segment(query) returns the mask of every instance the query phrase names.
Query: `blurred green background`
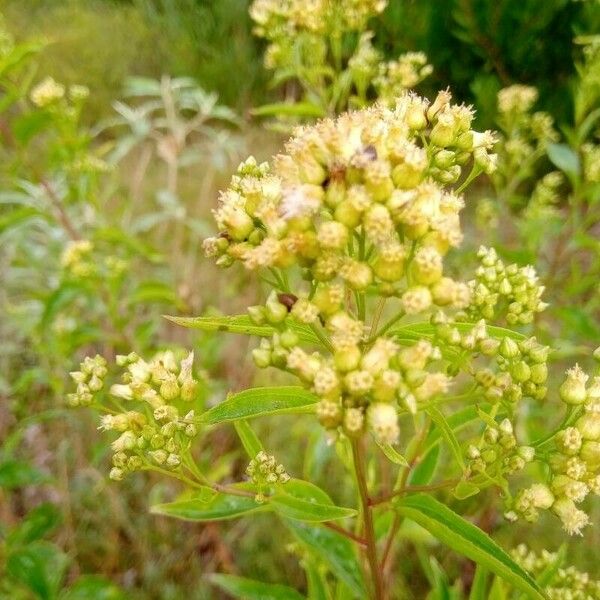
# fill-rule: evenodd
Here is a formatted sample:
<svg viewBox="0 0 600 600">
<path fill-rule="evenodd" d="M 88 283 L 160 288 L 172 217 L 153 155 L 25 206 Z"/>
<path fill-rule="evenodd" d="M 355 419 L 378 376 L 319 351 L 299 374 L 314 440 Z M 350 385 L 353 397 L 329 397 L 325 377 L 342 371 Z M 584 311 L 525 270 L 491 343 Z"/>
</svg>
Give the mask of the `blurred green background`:
<svg viewBox="0 0 600 600">
<path fill-rule="evenodd" d="M 85 84 L 91 92 L 81 119 L 97 136 L 99 145 L 116 141 L 100 125 L 115 117 L 114 102 L 121 98 L 128 77 L 191 77 L 241 117 L 234 126 L 224 128 L 223 154 L 215 163 L 207 159 L 207 146 L 199 146 L 204 155 L 198 163 L 181 171 L 175 198 L 158 195 L 165 164 L 149 153 L 142 183 L 136 182 L 136 168 L 146 160 L 143 145 L 121 162 L 101 199 L 127 213 L 129 197 L 138 194 L 140 214 L 159 203 L 165 219 L 174 218 L 174 232 L 191 211 L 195 229 L 175 252 L 169 227 L 136 231 L 166 259 L 157 270 L 161 283 L 146 294 L 156 301 L 139 319 L 148 327 L 139 337 L 154 351 L 156 338 L 197 349 L 201 364 L 214 382 L 209 402 L 222 397 L 222 390 L 252 384 L 253 371 L 246 341 L 191 335 L 159 324 L 161 313 L 187 312 L 200 315 L 218 305 L 222 311 L 242 312 L 260 293 L 241 272 L 216 282 L 216 271 L 202 262 L 198 241 L 211 230 L 210 211 L 237 162 L 253 150 L 259 159 L 267 159 L 280 145 L 282 136 L 264 130 L 252 117 L 251 108 L 282 98 L 283 91 L 271 87 L 269 74 L 263 67 L 264 42 L 253 35 L 247 0 L 0 0 L 0 9 L 7 28 L 18 42 L 37 38 L 48 44 L 35 60 L 35 82 L 50 75 L 63 84 Z M 207 573 L 235 568 L 256 578 L 302 585 L 303 579 L 292 549 L 281 547 L 282 534 L 269 518 L 199 527 L 149 516 L 147 506 L 173 493 L 174 486 L 155 477 L 135 476 L 120 484 L 107 483 L 107 441 L 97 434 L 93 418 L 59 414 L 63 377 L 76 364 L 84 344 L 69 356 L 71 362 L 60 369 L 42 360 L 44 340 L 34 349 L 32 329 L 20 328 L 9 316 L 0 321 L 1 342 L 0 363 L 12 371 L 0 375 L 0 440 L 24 469 L 16 475 L 0 465 L 0 534 L 4 535 L 28 518 L 69 555 L 68 582 L 85 573 L 100 574 L 124 587 L 125 597 L 114 591 L 102 598 L 197 599 L 221 598 L 202 578 Z M 572 124 L 572 88 L 582 48 L 573 39 L 600 31 L 600 11 L 598 1 L 551 0 L 393 0 L 375 26 L 377 45 L 390 59 L 405 51 L 424 51 L 435 70 L 418 89 L 428 97 L 449 86 L 456 100 L 476 105 L 479 129 L 495 127 L 497 91 L 513 83 L 532 85 L 540 91 L 536 109 L 550 111 L 559 127 Z M 507 547 L 525 541 L 556 548 L 563 536 L 548 519 L 524 530 L 532 540 L 519 539 L 519 530 L 503 525 L 497 513 L 481 515 L 497 528 L 497 539 Z M 232 432 L 220 432 L 203 441 L 202 460 L 220 469 L 219 456 L 241 476 L 245 464 Z M 261 425 L 274 453 L 280 452 L 290 472 L 302 472 L 301 456 L 286 449 L 291 422 L 278 425 L 268 420 Z M 292 426 L 318 459 L 314 478 L 323 478 L 332 454 L 307 420 L 300 419 Z M 598 566 L 588 547 L 599 547 L 599 528 L 572 544 L 572 556 L 582 568 Z M 1 587 L 0 598 L 33 598 L 29 593 Z M 449 573 L 457 578 L 456 564 L 448 564 Z M 50 257 L 36 256 L 42 266 Z M 578 334 L 590 330 L 584 321 Z M 416 583 L 414 598 L 423 590 Z M 407 560 L 406 570 L 417 567 Z M 24 465 L 34 465 L 28 475 Z"/>
</svg>

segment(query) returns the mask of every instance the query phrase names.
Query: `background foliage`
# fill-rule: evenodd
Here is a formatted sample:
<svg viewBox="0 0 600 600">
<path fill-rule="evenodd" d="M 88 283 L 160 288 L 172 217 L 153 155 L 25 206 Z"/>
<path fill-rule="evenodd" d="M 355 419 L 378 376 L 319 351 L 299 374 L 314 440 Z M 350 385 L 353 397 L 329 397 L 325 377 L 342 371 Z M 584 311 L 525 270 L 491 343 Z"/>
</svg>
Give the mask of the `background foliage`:
<svg viewBox="0 0 600 600">
<path fill-rule="evenodd" d="M 24 51 L 15 68 L 2 74 L 4 98 L 12 82 L 18 93 L 1 110 L 0 269 L 0 598 L 215 598 L 237 582 L 206 579 L 214 571 L 251 574 L 256 579 L 304 586 L 296 544 L 282 549 L 283 527 L 261 514 L 255 521 L 195 526 L 148 514 L 147 507 L 172 498 L 177 486 L 151 475 L 139 475 L 115 486 L 106 480 L 109 456 L 90 416 L 73 415 L 64 405 L 67 376 L 84 354 L 99 352 L 111 355 L 134 348 L 141 353 L 194 346 L 206 381 L 206 407 L 220 399 L 224 389 L 241 389 L 254 383 L 247 342 L 177 328 L 160 319 L 161 313 L 212 314 L 218 309 L 239 314 L 261 294 L 242 272 L 223 278 L 200 256 L 199 243 L 211 230 L 208 219 L 218 193 L 241 158 L 251 151 L 264 160 L 280 146 L 281 136 L 261 130 L 250 109 L 285 97 L 286 90 L 271 87 L 262 60 L 265 44 L 253 35 L 246 0 L 4 0 L 0 5 L 6 27 Z M 568 149 L 580 157 L 583 142 L 598 142 L 597 124 L 581 139 L 574 134 L 581 123 L 576 110 L 582 46 L 573 39 L 600 32 L 599 3 L 564 0 L 393 0 L 375 27 L 378 48 L 389 58 L 408 50 L 424 50 L 435 70 L 419 89 L 427 96 L 449 85 L 456 99 L 475 104 L 480 128 L 498 128 L 497 91 L 516 82 L 539 89 L 537 108 L 553 116 L 561 148 L 539 160 L 517 199 L 528 198 L 540 177 L 557 168 L 565 177 L 556 205 L 566 212 L 574 193 L 586 185 L 583 206 L 599 210 L 598 187 L 569 177 Z M 563 296 L 544 331 L 560 340 L 555 377 L 570 360 L 597 344 L 600 302 L 596 276 L 588 268 L 598 256 L 598 218 L 580 234 L 570 251 Z M 304 417 L 285 424 L 266 418 L 257 431 L 269 435 L 271 448 L 290 471 L 319 484 L 342 476 L 331 471 L 332 451 Z M 421 598 L 434 583 L 445 594 L 454 580 L 472 581 L 472 562 L 454 563 L 442 551 L 436 554 L 440 563 L 407 551 L 405 572 L 421 571 L 407 597 Z M 66 244 L 81 239 L 94 241 L 94 261 L 123 260 L 127 266 L 120 277 L 90 285 L 66 273 L 60 259 Z M 524 263 L 540 256 L 540 271 L 553 262 L 536 245 L 523 249 L 536 223 L 517 232 L 511 224 L 519 207 L 509 203 L 500 209 L 497 242 L 504 255 Z M 61 113 L 37 110 L 28 98 L 31 88 L 49 75 L 65 86 L 85 85 L 91 92 L 74 115 L 67 105 Z M 247 460 L 232 430 L 207 433 L 198 454 L 217 474 L 231 467 L 241 478 Z M 205 111 L 207 117 L 178 145 L 172 146 L 175 129 L 163 120 L 172 82 L 198 94 L 194 108 L 178 97 L 183 122 Z M 491 496 L 481 507 L 468 498 L 456 503 L 477 513 L 479 526 L 490 531 L 505 548 L 523 540 L 492 508 Z M 598 578 L 597 566 L 589 550 L 600 543 L 598 527 L 584 539 L 569 542 L 569 559 Z M 526 530 L 537 548 L 558 548 L 562 537 L 544 521 Z M 490 182 L 476 189 L 478 197 L 495 200 L 503 191 Z M 289 448 L 289 429 L 304 445 L 306 460 Z M 422 529 L 405 530 L 406 549 L 424 537 Z M 468 223 L 476 222 L 475 205 L 468 207 Z M 479 239 L 473 225 L 468 242 L 473 246 Z M 587 303 L 567 303 L 581 292 Z M 559 228 L 564 211 L 549 225 Z M 425 536 L 425 548 L 435 548 L 433 540 Z M 599 106 L 596 95 L 587 114 Z M 597 61 L 591 74 L 599 78 Z M 532 422 L 547 415 L 531 414 Z"/>
</svg>

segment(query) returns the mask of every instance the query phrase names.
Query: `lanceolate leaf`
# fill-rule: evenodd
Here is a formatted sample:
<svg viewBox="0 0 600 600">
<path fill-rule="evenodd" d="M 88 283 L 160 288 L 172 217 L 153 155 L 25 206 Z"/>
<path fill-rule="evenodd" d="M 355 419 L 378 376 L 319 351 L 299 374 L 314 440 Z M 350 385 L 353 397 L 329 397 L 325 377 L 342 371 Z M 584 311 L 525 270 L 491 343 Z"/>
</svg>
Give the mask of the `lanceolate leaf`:
<svg viewBox="0 0 600 600">
<path fill-rule="evenodd" d="M 286 116 L 309 117 L 317 118 L 325 116 L 323 108 L 310 102 L 302 102 L 291 104 L 283 103 L 274 103 L 265 105 L 255 108 L 251 111 L 253 115 L 266 117 L 279 116 Z"/>
<path fill-rule="evenodd" d="M 457 462 L 464 472 L 465 466 L 461 448 L 452 430 L 445 417 L 437 407 L 428 407 L 427 412 L 439 430 L 440 430 L 441 434 L 447 442 Z"/>
<path fill-rule="evenodd" d="M 165 318 L 181 326 L 188 328 L 206 331 L 217 331 L 235 333 L 264 337 L 271 337 L 277 330 L 272 326 L 267 324 L 261 325 L 257 325 L 252 321 L 248 315 L 243 315 L 200 317 L 182 317 L 165 315 Z M 299 337 L 302 342 L 313 344 L 321 343 L 312 330 L 307 326 L 289 319 L 286 323 Z"/>
<path fill-rule="evenodd" d="M 436 328 L 429 322 L 419 322 L 402 325 L 397 325 L 391 328 L 388 333 L 389 336 L 399 335 L 405 338 L 412 338 L 416 340 L 426 337 L 433 337 Z M 501 327 L 486 324 L 486 329 L 489 335 L 494 338 L 500 340 L 507 336 L 518 341 L 526 338 L 523 334 Z M 465 323 L 459 322 L 452 325 L 457 328 L 460 333 L 467 333 L 471 331 L 476 323 Z"/>
<path fill-rule="evenodd" d="M 184 520 L 202 522 L 224 520 L 239 517 L 254 512 L 271 509 L 268 504 L 257 503 L 252 496 L 235 495 L 217 492 L 206 486 L 196 491 L 189 498 L 168 503 L 155 505 L 151 509 L 152 513 L 168 516 Z M 250 492 L 252 487 L 248 484 L 235 484 L 230 487 Z"/>
<path fill-rule="evenodd" d="M 499 546 L 484 532 L 455 513 L 449 508 L 428 495 L 420 494 L 400 499 L 395 506 L 402 515 L 414 521 L 429 531 L 432 535 L 455 551 L 467 557 L 496 574 L 535 600 L 544 600 L 545 596 L 535 581 Z"/>
<path fill-rule="evenodd" d="M 283 386 L 277 387 L 253 388 L 229 395 L 227 399 L 200 416 L 201 423 L 212 425 L 224 422 L 276 414 L 303 413 L 312 412 L 314 405 L 318 400 L 316 396 L 300 386 Z"/>
<path fill-rule="evenodd" d="M 292 588 L 284 585 L 267 583 L 232 575 L 218 574 L 214 574 L 209 576 L 210 581 L 235 598 L 242 600 L 304 600 L 304 596 Z"/>
<path fill-rule="evenodd" d="M 389 444 L 385 444 L 377 442 L 378 446 L 388 459 L 395 464 L 403 466 L 409 466 L 409 464 L 405 457 L 400 454 L 393 446 Z"/>
<path fill-rule="evenodd" d="M 255 458 L 256 456 L 263 448 L 262 444 L 256 434 L 245 420 L 234 421 L 234 426 L 239 437 L 246 452 L 251 459 Z"/>
<path fill-rule="evenodd" d="M 352 544 L 349 540 L 336 532 L 318 525 L 306 524 L 291 520 L 284 520 L 285 524 L 299 541 L 306 546 L 315 555 L 327 564 L 333 574 L 346 585 L 356 598 L 362 599 L 367 597 L 361 574 L 361 569 L 356 558 Z"/>
<path fill-rule="evenodd" d="M 274 509 L 283 516 L 293 519 L 310 522 L 322 522 L 355 516 L 357 512 L 353 509 L 336 506 L 326 492 L 315 485 L 306 481 L 293 479 L 286 483 L 278 486 L 278 490 L 269 500 Z"/>
</svg>

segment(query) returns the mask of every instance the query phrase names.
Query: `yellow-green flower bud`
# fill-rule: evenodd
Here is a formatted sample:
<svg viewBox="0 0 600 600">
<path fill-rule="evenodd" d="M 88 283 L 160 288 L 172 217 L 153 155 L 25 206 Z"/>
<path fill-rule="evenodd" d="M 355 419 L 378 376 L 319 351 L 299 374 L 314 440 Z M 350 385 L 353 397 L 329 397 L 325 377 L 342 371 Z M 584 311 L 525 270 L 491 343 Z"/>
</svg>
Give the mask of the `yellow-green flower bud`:
<svg viewBox="0 0 600 600">
<path fill-rule="evenodd" d="M 148 452 L 149 457 L 157 464 L 160 465 L 164 465 L 168 457 L 168 453 L 165 450 L 160 449 Z"/>
<path fill-rule="evenodd" d="M 581 535 L 581 531 L 589 524 L 589 518 L 587 514 L 577 508 L 572 500 L 565 498 L 560 498 L 552 505 L 552 509 L 562 521 L 565 530 L 571 535 Z"/>
<path fill-rule="evenodd" d="M 366 395 L 372 388 L 374 381 L 373 375 L 369 371 L 363 370 L 354 370 L 347 373 L 344 379 L 344 383 L 347 390 L 351 395 L 358 396 Z"/>
<path fill-rule="evenodd" d="M 351 346 L 335 352 L 334 361 L 336 368 L 340 371 L 345 372 L 352 371 L 359 366 L 361 358 L 361 352 L 357 346 Z"/>
<path fill-rule="evenodd" d="M 318 420 L 325 428 L 332 429 L 338 427 L 342 421 L 342 409 L 339 401 L 335 401 L 327 399 L 322 399 L 317 403 L 316 412 Z"/>
<path fill-rule="evenodd" d="M 346 433 L 350 436 L 355 436 L 362 431 L 364 424 L 364 415 L 361 409 L 351 407 L 346 409 L 344 413 L 343 425 Z"/>
<path fill-rule="evenodd" d="M 114 481 L 120 481 L 124 478 L 125 472 L 123 469 L 117 467 L 113 467 L 110 471 L 109 476 L 110 479 Z"/>
<path fill-rule="evenodd" d="M 432 298 L 430 290 L 426 287 L 422 286 L 413 286 L 406 291 L 402 296 L 401 300 L 404 310 L 407 315 L 418 314 L 427 310 L 432 305 Z"/>
<path fill-rule="evenodd" d="M 394 444 L 398 442 L 399 436 L 398 416 L 395 408 L 391 404 L 383 403 L 372 403 L 367 410 L 367 422 L 376 440 L 381 443 L 386 444 Z"/>
<path fill-rule="evenodd" d="M 588 377 L 577 364 L 573 368 L 568 370 L 566 379 L 559 389 L 560 396 L 563 401 L 568 404 L 575 405 L 583 404 L 586 400 L 587 396 L 586 388 L 586 384 Z"/>
<path fill-rule="evenodd" d="M 499 350 L 500 355 L 504 358 L 511 359 L 517 357 L 520 353 L 519 348 L 517 344 L 514 340 L 509 337 L 504 337 L 501 341 L 500 345 Z"/>
<path fill-rule="evenodd" d="M 596 412 L 588 412 L 579 418 L 574 426 L 581 432 L 581 437 L 585 440 L 600 441 L 600 413 Z"/>
<path fill-rule="evenodd" d="M 556 444 L 558 449 L 565 454 L 569 455 L 573 455 L 579 452 L 582 444 L 582 437 L 580 431 L 574 427 L 569 427 L 560 431 L 556 436 Z"/>
<path fill-rule="evenodd" d="M 581 447 L 580 454 L 580 458 L 587 464 L 588 470 L 592 471 L 592 472 L 600 470 L 600 442 L 594 441 L 584 441 Z"/>
</svg>

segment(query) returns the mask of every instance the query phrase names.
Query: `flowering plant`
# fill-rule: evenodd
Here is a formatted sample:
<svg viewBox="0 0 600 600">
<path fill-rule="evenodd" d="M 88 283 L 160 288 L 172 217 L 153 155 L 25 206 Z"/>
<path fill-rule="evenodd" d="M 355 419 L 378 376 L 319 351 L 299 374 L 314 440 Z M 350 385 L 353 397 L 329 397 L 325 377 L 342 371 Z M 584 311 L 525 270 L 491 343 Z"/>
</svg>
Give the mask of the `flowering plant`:
<svg viewBox="0 0 600 600">
<path fill-rule="evenodd" d="M 374 33 L 368 29 L 369 21 L 382 13 L 387 5 L 387 0 L 313 0 L 308 3 L 298 0 L 255 0 L 250 7 L 250 15 L 255 23 L 255 34 L 268 42 L 264 60 L 265 66 L 274 72 L 273 84 L 293 83 L 300 87 L 300 97 L 296 102 L 267 105 L 254 110 L 255 114 L 265 116 L 277 116 L 281 119 L 292 117 L 311 119 L 321 116 L 337 114 L 351 107 L 364 107 L 376 98 L 392 103 L 397 96 L 407 89 L 412 89 L 433 71 L 423 52 L 408 52 L 391 61 L 385 61 L 382 54 L 373 44 Z"/>
<path fill-rule="evenodd" d="M 577 365 L 570 369 L 557 394 L 567 408 L 563 422 L 537 439 L 526 439 L 521 416 L 531 404 L 548 403 L 548 348 L 523 332 L 546 307 L 534 269 L 501 262 L 493 249 L 481 247 L 475 278 L 465 282 L 445 272 L 449 250 L 461 244 L 462 193 L 478 174 L 495 170 L 494 134 L 472 130 L 473 110 L 452 104 L 449 93 L 442 91 L 432 103 L 412 94 L 403 94 L 392 108 L 383 104 L 299 128 L 271 165 L 250 158 L 241 164 L 214 213 L 220 234 L 205 241 L 205 251 L 223 268 L 240 262 L 272 288 L 264 304 L 249 307 L 247 316 L 171 318 L 183 326 L 258 336 L 261 340 L 251 355 L 259 368 L 274 368 L 300 384 L 255 388 L 232 394 L 206 412 L 196 411 L 199 384 L 192 371 L 192 355 L 179 362 L 167 354 L 148 363 L 133 354 L 116 358 L 125 371 L 122 383 L 106 387 L 107 365 L 97 356 L 72 375 L 78 387 L 71 404 L 94 404 L 107 412 L 101 428 L 117 431 L 111 477 L 120 479 L 132 470 L 153 469 L 174 476 L 190 488 L 180 499 L 152 507 L 159 514 L 203 522 L 266 512 L 276 512 L 299 544 L 311 597 L 345 596 L 383 598 L 392 596 L 396 539 L 405 518 L 418 523 L 437 539 L 534 598 L 545 598 L 541 587 L 485 533 L 450 508 L 490 488 L 500 491 L 507 520 L 537 521 L 541 510 L 552 510 L 570 534 L 581 534 L 589 518 L 578 506 L 590 493 L 600 493 L 600 377 L 592 379 Z M 356 507 L 348 507 L 348 490 L 323 490 L 310 481 L 294 478 L 266 450 L 248 421 L 266 415 L 314 414 L 325 430 L 358 497 Z M 193 459 L 191 440 L 206 428 L 232 422 L 251 460 L 243 481 L 209 478 Z M 213 581 L 238 597 L 300 597 L 294 589 L 219 574 Z M 530 485 L 523 484 L 526 475 L 536 480 Z M 438 489 L 446 502 L 433 498 Z M 121 403 L 137 403 L 135 411 Z"/>
</svg>

